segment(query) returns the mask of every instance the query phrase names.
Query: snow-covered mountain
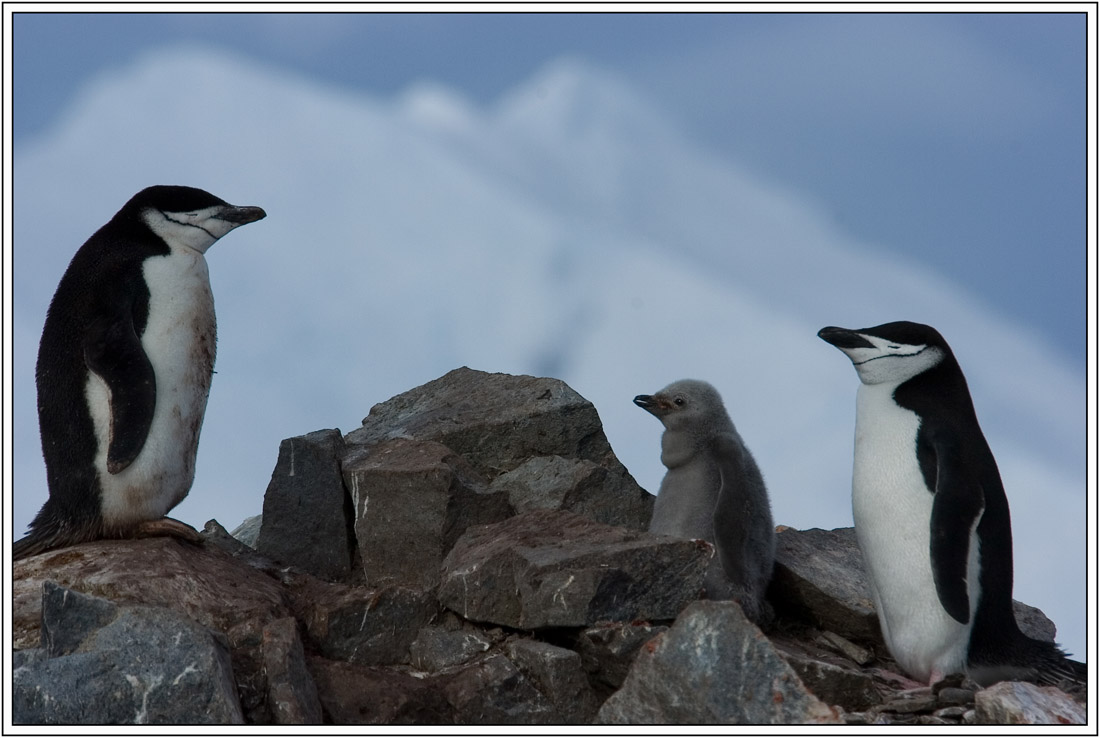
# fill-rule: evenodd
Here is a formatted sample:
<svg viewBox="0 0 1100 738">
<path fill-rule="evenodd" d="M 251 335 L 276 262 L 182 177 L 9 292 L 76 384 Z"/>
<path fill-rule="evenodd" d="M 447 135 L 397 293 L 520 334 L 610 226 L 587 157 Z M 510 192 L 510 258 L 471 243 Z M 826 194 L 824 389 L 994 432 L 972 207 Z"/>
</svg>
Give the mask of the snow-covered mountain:
<svg viewBox="0 0 1100 738">
<path fill-rule="evenodd" d="M 1085 370 L 926 270 L 853 241 L 813 203 L 777 183 L 760 181 L 681 136 L 672 122 L 618 79 L 574 59 L 554 64 L 486 110 L 426 82 L 392 102 L 360 96 L 217 52 L 184 47 L 151 55 L 88 86 L 59 127 L 15 151 L 14 228 L 15 533 L 18 537 L 47 495 L 35 414 L 33 371 L 38 337 L 52 291 L 76 248 L 136 191 L 152 183 L 197 185 L 235 204 L 264 206 L 269 218 L 229 236 L 208 254 L 219 319 L 219 353 L 193 491 L 173 514 L 197 527 L 213 517 L 229 527 L 260 510 L 280 439 L 322 428 L 354 429 L 373 404 L 464 364 L 481 370 L 558 376 L 596 405 L 616 453 L 646 489 L 658 487 L 660 424 L 630 402 L 678 378 L 695 377 L 714 382 L 767 477 L 777 522 L 801 528 L 851 525 L 849 496 L 856 374 L 844 356 L 814 336 L 822 325 L 863 327 L 901 318 L 931 323 L 947 337 L 965 370 L 1013 505 L 1018 598 L 1041 607 L 1057 621 L 1063 644 L 1083 654 L 1085 613 Z"/>
</svg>

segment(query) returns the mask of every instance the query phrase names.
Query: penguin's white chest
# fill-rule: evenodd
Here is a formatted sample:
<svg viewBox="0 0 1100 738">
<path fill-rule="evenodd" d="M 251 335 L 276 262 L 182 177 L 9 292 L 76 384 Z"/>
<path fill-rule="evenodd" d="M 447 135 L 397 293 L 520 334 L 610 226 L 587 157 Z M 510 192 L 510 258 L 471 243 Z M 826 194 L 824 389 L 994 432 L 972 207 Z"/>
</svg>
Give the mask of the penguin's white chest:
<svg viewBox="0 0 1100 738">
<path fill-rule="evenodd" d="M 892 385 L 861 385 L 857 397 L 857 412 L 853 482 L 853 513 L 857 537 L 870 575 L 875 602 L 886 643 L 901 667 L 915 678 L 927 681 L 934 673 L 940 676 L 964 670 L 971 626 L 958 623 L 941 606 L 934 583 L 930 557 L 930 526 L 934 495 L 926 488 L 917 458 L 916 440 L 921 418 L 894 403 Z M 975 581 L 977 547 L 972 536 L 970 580 Z M 976 601 L 975 590 L 971 587 L 971 605 Z"/>
<path fill-rule="evenodd" d="M 129 467 L 114 475 L 105 470 L 110 426 L 109 393 L 104 382 L 91 373 L 87 389 L 99 444 L 96 462 L 102 489 L 101 510 L 107 524 L 124 525 L 162 517 L 186 496 L 193 481 L 198 441 L 208 396 L 216 350 L 216 323 L 207 265 L 202 253 L 180 248 L 169 255 L 145 260 L 142 272 L 150 293 L 148 320 L 140 340 L 156 377 L 156 402 L 152 423 L 142 450 Z"/>
</svg>

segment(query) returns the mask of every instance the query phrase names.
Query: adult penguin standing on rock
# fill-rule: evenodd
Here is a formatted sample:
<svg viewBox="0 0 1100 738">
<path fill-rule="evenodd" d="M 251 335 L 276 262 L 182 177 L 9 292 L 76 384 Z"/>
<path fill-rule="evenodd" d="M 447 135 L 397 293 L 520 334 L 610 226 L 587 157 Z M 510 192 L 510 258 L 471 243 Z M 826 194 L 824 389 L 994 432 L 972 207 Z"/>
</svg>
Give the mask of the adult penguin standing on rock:
<svg viewBox="0 0 1100 738">
<path fill-rule="evenodd" d="M 140 191 L 78 250 L 60 282 L 47 313 L 36 368 L 40 430 L 50 496 L 32 522 L 27 536 L 13 544 L 14 559 L 95 539 L 169 534 L 197 542 L 196 530 L 165 515 L 188 494 L 194 475 L 197 447 L 215 361 L 216 323 L 205 252 L 229 231 L 267 216 L 260 207 L 236 207 L 200 189 L 179 186 L 153 186 Z"/>
<path fill-rule="evenodd" d="M 1021 632 L 1012 613 L 1013 557 L 1009 507 L 996 462 L 980 428 L 964 375 L 948 344 L 933 327 L 911 322 L 895 322 L 864 329 L 823 328 L 817 335 L 849 356 L 859 376 L 852 492 L 855 532 L 869 572 L 874 601 L 886 644 L 899 665 L 914 678 L 933 683 L 950 674 L 963 672 L 985 685 L 1002 680 L 1028 679 L 1050 684 L 1086 680 L 1085 665 L 1069 659 L 1054 644 L 1030 638 Z"/>
<path fill-rule="evenodd" d="M 668 470 L 660 486 L 649 528 L 650 532 L 709 541 L 717 550 L 704 579 L 709 599 L 736 599 L 750 619 L 758 623 L 768 620 L 770 611 L 764 596 L 774 567 L 776 540 L 767 492 L 760 470 L 731 421 L 717 390 L 707 382 L 685 379 L 672 383 L 654 395 L 638 395 L 633 402 L 658 418 L 664 426 L 661 460 Z"/>
</svg>

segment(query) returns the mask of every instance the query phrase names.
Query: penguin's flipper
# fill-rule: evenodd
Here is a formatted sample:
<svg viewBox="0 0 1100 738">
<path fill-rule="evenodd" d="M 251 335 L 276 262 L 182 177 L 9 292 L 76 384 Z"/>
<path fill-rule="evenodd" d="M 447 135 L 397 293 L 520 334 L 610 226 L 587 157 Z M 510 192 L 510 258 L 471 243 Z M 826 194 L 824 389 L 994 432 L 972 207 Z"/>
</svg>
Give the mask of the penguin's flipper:
<svg viewBox="0 0 1100 738">
<path fill-rule="evenodd" d="M 936 469 L 934 498 L 930 522 L 930 555 L 933 577 L 940 603 L 951 617 L 964 624 L 970 621 L 970 595 L 968 591 L 968 569 L 971 539 L 984 510 L 984 495 L 981 486 L 961 461 L 943 443 L 935 448 Z"/>
<path fill-rule="evenodd" d="M 90 327 L 84 345 L 84 355 L 87 366 L 106 383 L 110 392 L 110 439 L 107 456 L 107 470 L 114 475 L 127 468 L 139 454 L 144 445 L 152 423 L 156 401 L 156 383 L 154 370 L 137 334 L 131 316 L 127 313 L 95 321 Z"/>
<path fill-rule="evenodd" d="M 741 569 L 740 552 L 730 550 L 725 544 L 731 537 L 731 532 L 741 528 L 734 484 L 742 477 L 743 462 L 741 449 L 731 435 L 719 434 L 709 441 L 711 457 L 717 461 L 720 478 L 720 485 L 712 517 L 713 537 L 717 556 L 727 574 L 734 573 Z M 739 543 L 742 536 L 733 536 Z"/>
</svg>

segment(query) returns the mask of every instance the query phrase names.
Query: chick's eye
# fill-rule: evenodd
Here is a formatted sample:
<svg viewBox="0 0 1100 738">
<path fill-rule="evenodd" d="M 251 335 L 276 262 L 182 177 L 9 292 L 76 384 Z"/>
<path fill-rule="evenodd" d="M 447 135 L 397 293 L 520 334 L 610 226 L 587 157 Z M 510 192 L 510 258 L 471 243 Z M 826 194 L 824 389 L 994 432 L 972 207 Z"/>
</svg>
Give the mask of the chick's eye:
<svg viewBox="0 0 1100 738">
<path fill-rule="evenodd" d="M 678 406 L 683 406 L 685 402 L 683 398 L 682 397 L 678 397 L 674 399 L 674 403 Z"/>
</svg>

